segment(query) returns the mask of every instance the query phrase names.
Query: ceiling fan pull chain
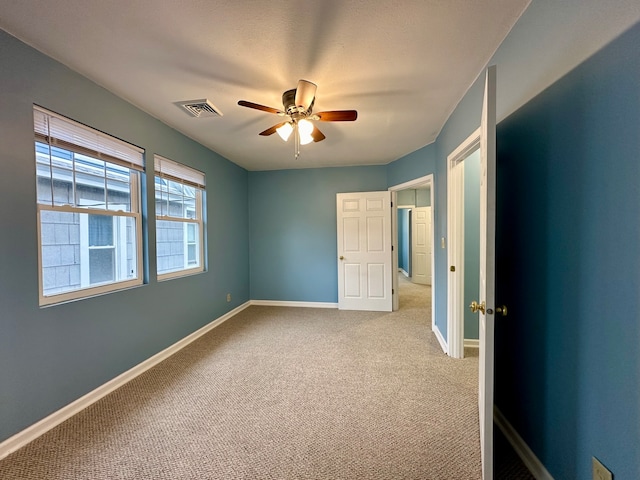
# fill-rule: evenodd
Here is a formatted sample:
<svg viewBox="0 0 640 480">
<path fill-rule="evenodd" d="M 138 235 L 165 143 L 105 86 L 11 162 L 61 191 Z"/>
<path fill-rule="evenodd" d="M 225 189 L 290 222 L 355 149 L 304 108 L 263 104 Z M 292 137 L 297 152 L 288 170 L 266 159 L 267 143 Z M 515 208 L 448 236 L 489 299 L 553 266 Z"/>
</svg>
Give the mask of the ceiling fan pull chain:
<svg viewBox="0 0 640 480">
<path fill-rule="evenodd" d="M 300 154 L 299 141 L 298 122 L 294 122 L 295 127 L 294 134 L 295 139 L 294 137 L 295 142 L 294 143 L 295 155 L 295 159 L 297 160 Z"/>
</svg>

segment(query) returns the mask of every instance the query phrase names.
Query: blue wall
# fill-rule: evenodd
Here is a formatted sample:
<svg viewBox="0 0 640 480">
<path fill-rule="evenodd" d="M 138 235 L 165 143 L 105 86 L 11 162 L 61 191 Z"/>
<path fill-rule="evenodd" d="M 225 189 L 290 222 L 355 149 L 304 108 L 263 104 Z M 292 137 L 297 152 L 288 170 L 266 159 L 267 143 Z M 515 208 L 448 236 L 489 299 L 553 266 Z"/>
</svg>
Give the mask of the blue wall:
<svg viewBox="0 0 640 480">
<path fill-rule="evenodd" d="M 498 249 L 497 296 L 510 307 L 509 317 L 496 323 L 496 403 L 555 478 L 591 478 L 590 457 L 597 456 L 619 480 L 640 478 L 640 186 L 640 24 L 636 26 L 502 122 L 498 129 Z"/>
<path fill-rule="evenodd" d="M 397 209 L 398 219 L 398 267 L 402 269 L 411 277 L 411 222 L 410 218 L 411 209 Z"/>
<path fill-rule="evenodd" d="M 249 205 L 251 276 L 251 299 L 334 303 L 338 301 L 337 271 L 337 232 L 336 193 L 387 190 L 386 166 L 334 168 L 249 172 Z"/>
<path fill-rule="evenodd" d="M 435 144 L 432 143 L 398 160 L 387 165 L 387 177 L 388 187 L 399 185 L 405 182 L 431 174 L 435 172 L 436 158 L 436 151 Z"/>
<path fill-rule="evenodd" d="M 463 161 L 464 174 L 464 307 L 464 339 L 479 339 L 479 321 L 478 314 L 472 312 L 467 306 L 474 300 L 478 301 L 479 291 L 480 245 L 479 241 L 480 221 L 480 151 L 479 149 Z"/>
<path fill-rule="evenodd" d="M 247 172 L 183 136 L 65 67 L 0 31 L 0 200 L 3 205 L 0 212 L 0 366 L 0 442 L 141 362 L 249 299 Z M 202 274 L 158 283 L 155 279 L 155 231 L 153 175 L 145 178 L 147 213 L 144 217 L 149 233 L 146 243 L 148 285 L 47 308 L 39 308 L 36 215 L 35 165 L 32 108 L 35 103 L 145 148 L 147 165 L 152 165 L 154 152 L 204 171 L 207 181 L 207 205 L 208 271 Z M 232 293 L 233 303 L 226 303 L 226 292 Z"/>
</svg>

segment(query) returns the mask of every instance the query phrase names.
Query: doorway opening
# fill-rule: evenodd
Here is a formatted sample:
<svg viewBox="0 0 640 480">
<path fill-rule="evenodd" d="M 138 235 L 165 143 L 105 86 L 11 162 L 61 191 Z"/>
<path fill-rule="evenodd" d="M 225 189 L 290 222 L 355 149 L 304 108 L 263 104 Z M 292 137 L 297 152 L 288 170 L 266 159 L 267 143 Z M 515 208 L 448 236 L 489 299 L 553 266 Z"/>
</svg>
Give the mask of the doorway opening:
<svg viewBox="0 0 640 480">
<path fill-rule="evenodd" d="M 447 196 L 448 280 L 447 329 L 448 333 L 448 355 L 454 358 L 464 358 L 464 346 L 477 347 L 479 335 L 477 315 L 473 314 L 467 307 L 479 295 L 480 219 L 480 130 L 478 129 L 447 157 L 447 178 L 448 192 Z"/>
<path fill-rule="evenodd" d="M 400 288 L 412 285 L 419 287 L 426 284 L 424 290 L 431 306 L 431 320 L 432 330 L 435 325 L 434 301 L 436 288 L 433 261 L 435 196 L 433 174 L 432 174 L 388 188 L 392 195 L 392 206 L 393 272 L 392 278 L 393 298 L 393 311 L 400 309 Z M 405 242 L 401 249 L 401 240 Z"/>
</svg>

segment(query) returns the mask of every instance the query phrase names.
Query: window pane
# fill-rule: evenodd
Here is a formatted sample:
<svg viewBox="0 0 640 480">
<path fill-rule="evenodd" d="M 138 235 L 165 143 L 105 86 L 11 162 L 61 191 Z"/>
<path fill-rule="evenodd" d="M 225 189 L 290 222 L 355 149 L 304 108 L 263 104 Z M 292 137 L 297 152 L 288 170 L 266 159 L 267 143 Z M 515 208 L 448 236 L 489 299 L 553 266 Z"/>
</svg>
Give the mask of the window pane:
<svg viewBox="0 0 640 480">
<path fill-rule="evenodd" d="M 105 176 L 105 162 L 101 160 L 96 159 L 80 154 L 76 153 L 74 159 L 75 157 L 75 167 L 76 171 L 98 176 L 103 177 Z"/>
<path fill-rule="evenodd" d="M 195 243 L 196 241 L 196 237 L 197 225 L 195 224 L 188 224 L 186 225 L 187 229 L 187 242 L 190 243 Z"/>
<path fill-rule="evenodd" d="M 73 176 L 71 171 L 54 167 L 52 168 L 53 178 L 53 187 L 54 205 L 73 205 L 74 201 Z"/>
<path fill-rule="evenodd" d="M 169 215 L 174 217 L 183 218 L 184 214 L 183 213 L 183 196 L 174 194 L 169 194 Z"/>
<path fill-rule="evenodd" d="M 41 250 L 43 285 L 43 294 L 46 296 L 69 292 L 109 282 L 119 282 L 138 278 L 137 265 L 137 246 L 136 219 L 131 217 L 52 211 L 44 209 L 40 211 Z"/>
<path fill-rule="evenodd" d="M 163 216 L 168 215 L 167 201 L 168 203 L 168 191 L 166 182 L 162 178 L 155 176 L 155 191 L 156 211 L 156 215 Z"/>
<path fill-rule="evenodd" d="M 75 178 L 76 196 L 75 195 L 76 201 L 75 205 L 82 207 L 91 207 L 104 209 L 106 205 L 105 188 L 105 178 L 83 173 L 76 172 Z"/>
<path fill-rule="evenodd" d="M 193 187 L 186 185 L 183 186 L 184 196 L 187 197 L 195 199 L 196 195 L 196 189 Z"/>
<path fill-rule="evenodd" d="M 52 205 L 52 194 L 51 171 L 49 165 L 36 164 L 37 174 L 36 180 L 37 184 L 37 202 L 43 204 Z"/>
<path fill-rule="evenodd" d="M 113 233 L 114 227 L 114 221 L 113 217 L 104 215 L 88 215 L 88 231 L 89 245 L 90 247 L 99 246 L 114 246 L 114 237 Z"/>
<path fill-rule="evenodd" d="M 112 248 L 90 249 L 89 254 L 89 283 L 92 285 L 108 282 L 113 282 L 115 279 L 115 249 L 111 247 Z"/>
<path fill-rule="evenodd" d="M 81 259 L 80 250 L 80 226 L 79 215 L 73 213 L 42 210 L 40 214 L 41 252 L 41 263 L 43 279 L 43 295 L 49 295 L 71 291 L 80 288 Z"/>
<path fill-rule="evenodd" d="M 128 181 L 124 182 L 107 178 L 107 195 L 108 209 L 111 210 L 118 211 L 119 210 L 129 212 L 131 211 L 131 206 L 130 185 Z"/>
<path fill-rule="evenodd" d="M 184 198 L 185 218 L 194 219 L 196 218 L 196 198 L 186 197 Z"/>
<path fill-rule="evenodd" d="M 189 244 L 187 247 L 188 264 L 193 266 L 197 265 L 197 254 L 196 245 L 194 244 Z"/>
<path fill-rule="evenodd" d="M 162 274 L 184 269 L 185 265 L 185 256 L 184 223 L 165 220 L 160 220 L 156 222 L 157 239 L 156 243 L 157 247 L 157 268 L 158 274 Z"/>
</svg>

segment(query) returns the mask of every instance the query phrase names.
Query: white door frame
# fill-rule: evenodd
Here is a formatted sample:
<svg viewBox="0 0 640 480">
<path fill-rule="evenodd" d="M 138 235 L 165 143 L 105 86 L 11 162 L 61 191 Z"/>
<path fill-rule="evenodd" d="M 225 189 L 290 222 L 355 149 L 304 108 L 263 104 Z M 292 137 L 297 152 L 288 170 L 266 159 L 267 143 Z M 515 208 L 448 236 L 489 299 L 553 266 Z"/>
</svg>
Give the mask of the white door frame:
<svg viewBox="0 0 640 480">
<path fill-rule="evenodd" d="M 448 355 L 453 358 L 464 358 L 464 352 L 464 213 L 464 176 L 463 161 L 480 148 L 480 137 L 481 131 L 479 127 L 447 157 L 447 231 L 448 245 L 447 254 L 448 276 L 447 329 L 447 345 Z"/>
<path fill-rule="evenodd" d="M 432 329 L 435 329 L 435 304 L 436 278 L 434 272 L 435 233 L 435 224 L 434 220 L 435 204 L 435 190 L 434 173 L 387 188 L 391 191 L 392 197 L 392 233 L 393 243 L 392 262 L 393 302 L 393 310 L 397 311 L 399 307 L 398 282 L 398 239 L 397 206 L 397 192 L 403 190 L 429 186 L 430 188 L 431 222 L 432 225 L 431 234 L 432 247 L 431 252 L 431 275 L 432 279 L 431 292 L 431 302 L 432 308 L 431 317 Z"/>
</svg>

